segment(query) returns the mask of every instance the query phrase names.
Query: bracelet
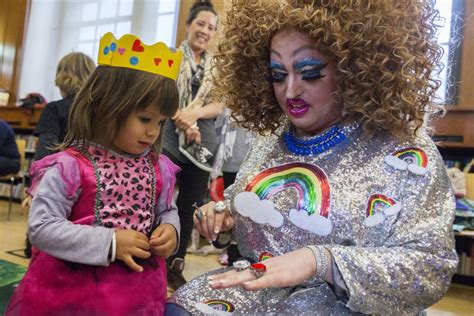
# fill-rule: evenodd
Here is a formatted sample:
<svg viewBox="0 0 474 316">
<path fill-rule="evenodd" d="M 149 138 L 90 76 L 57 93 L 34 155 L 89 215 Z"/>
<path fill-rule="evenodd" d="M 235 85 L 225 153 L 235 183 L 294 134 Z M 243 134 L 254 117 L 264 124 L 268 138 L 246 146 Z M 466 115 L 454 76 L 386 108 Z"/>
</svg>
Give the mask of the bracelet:
<svg viewBox="0 0 474 316">
<path fill-rule="evenodd" d="M 114 231 L 112 242 L 112 250 L 110 262 L 114 262 L 116 258 L 116 235 Z"/>
<path fill-rule="evenodd" d="M 314 276 L 309 280 L 311 281 L 317 281 L 319 282 L 324 281 L 324 278 L 328 269 L 328 264 L 324 246 L 317 246 L 309 245 L 305 247 L 312 251 L 313 254 L 316 261 L 316 272 Z"/>
</svg>

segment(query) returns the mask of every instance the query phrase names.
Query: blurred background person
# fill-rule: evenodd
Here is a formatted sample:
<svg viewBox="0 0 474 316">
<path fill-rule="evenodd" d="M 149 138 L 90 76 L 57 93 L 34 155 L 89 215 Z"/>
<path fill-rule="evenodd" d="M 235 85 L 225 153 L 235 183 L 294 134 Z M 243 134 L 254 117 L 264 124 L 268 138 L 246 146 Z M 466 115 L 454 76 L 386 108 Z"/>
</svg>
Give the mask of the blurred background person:
<svg viewBox="0 0 474 316">
<path fill-rule="evenodd" d="M 212 56 L 208 49 L 211 41 L 216 34 L 217 20 L 217 15 L 210 1 L 198 1 L 191 7 L 186 21 L 187 29 L 187 40 L 183 41 L 179 48 L 184 53 L 177 82 L 180 98 L 180 110 L 172 119 L 167 121 L 164 128 L 163 143 L 163 153 L 182 169 L 178 176 L 179 193 L 176 200 L 180 218 L 181 229 L 179 251 L 168 259 L 168 286 L 172 289 L 176 289 L 186 282 L 182 274 L 186 252 L 193 228 L 193 203 L 201 205 L 207 190 L 212 161 L 213 157 L 218 145 L 214 122 L 216 117 L 223 112 L 223 106 L 217 103 L 209 103 L 208 95 L 212 87 L 210 79 L 210 63 Z"/>
</svg>

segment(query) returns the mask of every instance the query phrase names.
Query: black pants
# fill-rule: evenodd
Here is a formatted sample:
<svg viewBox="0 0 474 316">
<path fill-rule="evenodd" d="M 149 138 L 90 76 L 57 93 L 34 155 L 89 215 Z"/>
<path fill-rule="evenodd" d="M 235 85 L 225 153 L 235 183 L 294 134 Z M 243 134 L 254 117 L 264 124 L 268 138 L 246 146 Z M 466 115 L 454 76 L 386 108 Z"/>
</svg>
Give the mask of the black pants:
<svg viewBox="0 0 474 316">
<path fill-rule="evenodd" d="M 189 242 L 194 225 L 193 218 L 194 209 L 192 205 L 196 203 L 200 206 L 203 202 L 208 186 L 209 177 L 210 173 L 200 169 L 191 163 L 182 163 L 178 161 L 171 155 L 165 151 L 162 152 L 183 170 L 177 175 L 177 184 L 179 188 L 179 192 L 176 202 L 180 219 L 181 230 L 180 233 L 180 242 L 178 252 L 167 259 L 170 264 L 176 257 L 185 258 L 187 246 Z"/>
<path fill-rule="evenodd" d="M 224 185 L 224 189 L 225 189 L 234 183 L 236 178 L 237 172 L 223 172 Z"/>
</svg>

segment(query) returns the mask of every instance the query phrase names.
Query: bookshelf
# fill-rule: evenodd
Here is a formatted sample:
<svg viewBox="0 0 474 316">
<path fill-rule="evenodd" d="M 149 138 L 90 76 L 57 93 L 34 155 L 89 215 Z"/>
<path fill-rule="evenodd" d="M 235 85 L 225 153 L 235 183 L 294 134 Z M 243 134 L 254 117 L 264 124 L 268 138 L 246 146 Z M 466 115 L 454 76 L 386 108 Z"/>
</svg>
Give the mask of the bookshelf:
<svg viewBox="0 0 474 316">
<path fill-rule="evenodd" d="M 453 278 L 453 282 L 473 286 L 474 284 L 474 231 L 463 231 L 455 234 L 456 242 L 456 250 L 459 255 L 459 261 L 457 271 Z"/>
<path fill-rule="evenodd" d="M 474 105 L 458 105 L 449 109 L 445 116 L 435 122 L 435 134 L 432 138 L 436 141 L 441 154 L 447 167 L 456 167 L 462 170 L 474 157 Z M 474 231 L 464 230 L 455 234 L 456 246 L 456 250 L 459 255 L 459 262 L 457 271 L 453 278 L 453 282 L 471 286 L 474 286 Z M 456 220 L 472 220 L 474 213 L 470 212 L 462 212 L 456 211 Z"/>
</svg>

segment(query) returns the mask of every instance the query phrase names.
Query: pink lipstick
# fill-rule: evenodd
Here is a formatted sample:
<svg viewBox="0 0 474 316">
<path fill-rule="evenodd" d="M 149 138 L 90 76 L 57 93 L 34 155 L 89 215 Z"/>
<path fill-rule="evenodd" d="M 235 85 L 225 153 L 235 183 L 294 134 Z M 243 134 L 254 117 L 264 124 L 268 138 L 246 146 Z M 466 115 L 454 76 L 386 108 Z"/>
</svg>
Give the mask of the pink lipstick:
<svg viewBox="0 0 474 316">
<path fill-rule="evenodd" d="M 288 113 L 292 116 L 296 118 L 299 118 L 305 115 L 309 110 L 309 104 L 307 103 L 302 99 L 297 98 L 299 99 L 287 99 Z"/>
</svg>

